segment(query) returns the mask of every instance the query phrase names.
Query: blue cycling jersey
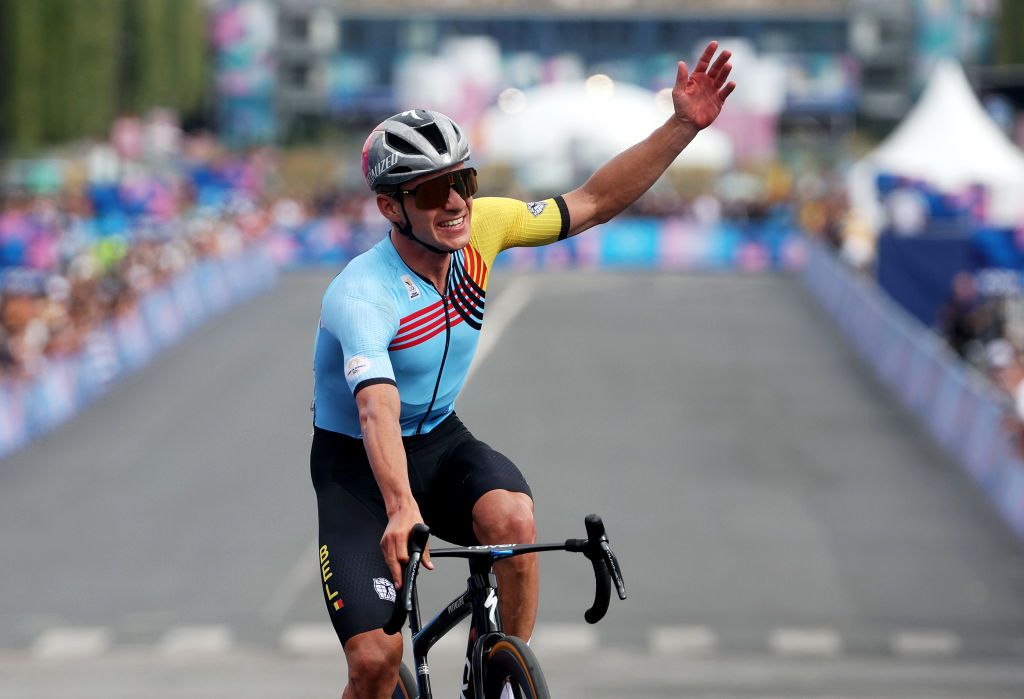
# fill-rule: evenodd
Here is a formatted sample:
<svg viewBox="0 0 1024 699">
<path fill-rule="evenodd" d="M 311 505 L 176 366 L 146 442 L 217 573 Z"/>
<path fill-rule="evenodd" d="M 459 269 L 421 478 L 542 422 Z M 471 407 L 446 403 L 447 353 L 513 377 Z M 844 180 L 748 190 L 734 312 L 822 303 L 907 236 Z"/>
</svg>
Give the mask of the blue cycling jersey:
<svg viewBox="0 0 1024 699">
<path fill-rule="evenodd" d="M 452 254 L 446 286 L 443 295 L 405 264 L 388 236 L 364 254 L 355 257 L 331 283 L 324 295 L 314 353 L 314 424 L 322 429 L 362 438 L 354 395 L 365 386 L 385 382 L 397 386 L 401 403 L 401 426 L 404 437 L 428 432 L 454 411 L 454 402 L 463 384 L 476 348 L 482 323 L 489 270 L 497 254 L 508 247 L 541 245 L 565 238 L 569 227 L 569 215 L 561 196 L 544 201 L 529 203 L 499 198 L 479 198 L 472 205 L 470 245 Z"/>
</svg>

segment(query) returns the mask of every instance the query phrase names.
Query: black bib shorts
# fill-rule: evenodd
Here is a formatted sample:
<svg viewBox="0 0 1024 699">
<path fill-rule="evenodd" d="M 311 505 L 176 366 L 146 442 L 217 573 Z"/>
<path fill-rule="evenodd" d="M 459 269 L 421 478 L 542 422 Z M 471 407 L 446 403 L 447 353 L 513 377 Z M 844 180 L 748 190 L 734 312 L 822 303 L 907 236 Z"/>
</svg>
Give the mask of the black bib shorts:
<svg viewBox="0 0 1024 699">
<path fill-rule="evenodd" d="M 379 545 L 388 521 L 384 502 L 361 440 L 315 427 L 311 455 L 311 475 L 318 503 L 320 580 L 327 608 L 335 630 L 343 646 L 354 635 L 384 626 L 392 613 L 396 591 Z M 500 489 L 532 495 L 526 480 L 516 466 L 505 456 L 476 439 L 453 413 L 428 434 L 403 438 L 408 462 L 410 488 L 433 535 L 460 546 L 479 545 L 472 528 L 472 507 L 489 490 Z"/>
</svg>

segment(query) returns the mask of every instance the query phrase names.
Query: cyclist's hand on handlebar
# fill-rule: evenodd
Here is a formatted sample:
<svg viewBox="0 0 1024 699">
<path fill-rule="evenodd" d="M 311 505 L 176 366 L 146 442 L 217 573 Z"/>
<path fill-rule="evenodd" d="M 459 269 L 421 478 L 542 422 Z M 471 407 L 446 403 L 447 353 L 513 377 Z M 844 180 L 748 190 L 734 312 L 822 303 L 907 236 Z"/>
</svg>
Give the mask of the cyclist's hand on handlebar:
<svg viewBox="0 0 1024 699">
<path fill-rule="evenodd" d="M 383 554 L 396 588 L 400 589 L 403 584 L 402 566 L 409 562 L 409 535 L 414 525 L 424 521 L 414 501 L 411 505 L 401 507 L 389 515 L 389 520 L 380 544 Z M 429 545 L 422 555 L 421 564 L 428 569 L 433 571 L 433 566 L 430 560 Z"/>
</svg>

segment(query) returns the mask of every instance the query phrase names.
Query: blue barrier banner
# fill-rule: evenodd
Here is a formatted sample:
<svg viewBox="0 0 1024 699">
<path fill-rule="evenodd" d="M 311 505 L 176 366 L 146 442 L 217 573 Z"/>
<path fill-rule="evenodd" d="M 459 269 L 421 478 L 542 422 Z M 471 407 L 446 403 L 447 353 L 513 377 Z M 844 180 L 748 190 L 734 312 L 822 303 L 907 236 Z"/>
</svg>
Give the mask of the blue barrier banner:
<svg viewBox="0 0 1024 699">
<path fill-rule="evenodd" d="M 196 269 L 197 280 L 201 289 L 202 296 L 210 309 L 214 311 L 220 311 L 227 307 L 230 302 L 230 288 L 224 276 L 222 268 L 215 260 L 205 260 L 198 265 Z"/>
<path fill-rule="evenodd" d="M 190 329 L 203 321 L 207 313 L 195 270 L 189 270 L 170 285 L 170 292 L 174 303 L 179 310 L 180 316 L 186 328 Z"/>
<path fill-rule="evenodd" d="M 0 457 L 23 446 L 32 438 L 51 430 L 99 396 L 118 378 L 145 365 L 159 349 L 179 340 L 190 329 L 217 312 L 272 286 L 277 276 L 277 267 L 268 250 L 253 248 L 229 260 L 206 259 L 162 288 L 152 291 L 140 300 L 135 308 L 124 312 L 90 335 L 78 355 L 62 360 L 52 360 L 40 377 L 28 382 L 8 381 L 0 384 Z"/>
<path fill-rule="evenodd" d="M 76 403 L 83 405 L 88 403 L 105 390 L 110 383 L 122 372 L 121 360 L 117 345 L 117 340 L 111 327 L 107 325 L 90 334 L 81 353 L 73 361 L 78 392 Z"/>
<path fill-rule="evenodd" d="M 896 323 L 888 322 L 888 332 L 884 344 L 880 344 L 880 360 L 879 365 L 880 369 L 879 376 L 887 383 L 894 384 L 907 372 L 912 348 L 912 344 L 909 335 Z"/>
<path fill-rule="evenodd" d="M 1003 510 L 1007 515 L 1011 525 L 1018 535 L 1024 537 L 1024 471 L 1017 462 L 1017 468 L 1010 470 L 1008 481 L 1006 485 Z"/>
<path fill-rule="evenodd" d="M 696 226 L 690 223 L 677 219 L 673 219 L 666 222 L 659 241 L 659 258 L 662 267 L 673 270 L 690 269 L 700 267 L 711 257 L 712 239 Z"/>
<path fill-rule="evenodd" d="M 969 418 L 968 410 L 972 405 L 971 397 L 963 370 L 957 363 L 949 362 L 945 367 L 942 386 L 939 391 L 939 398 L 932 408 L 933 416 L 933 431 L 940 442 L 951 451 L 956 451 L 964 436 L 963 429 Z"/>
<path fill-rule="evenodd" d="M 961 465 L 988 497 L 1010 527 L 1024 540 L 1024 464 L 1018 452 L 1016 416 L 1005 411 L 993 387 L 979 374 L 959 360 L 931 330 L 916 320 L 874 286 L 840 263 L 818 243 L 809 243 L 806 265 L 803 270 L 804 283 L 830 315 L 859 354 L 889 388 L 916 416 L 932 435 Z"/>
<path fill-rule="evenodd" d="M 145 323 L 140 310 L 137 308 L 114 320 L 113 325 L 118 353 L 122 365 L 129 370 L 133 370 L 145 364 L 150 358 L 155 350 L 150 336 L 146 330 Z"/>
<path fill-rule="evenodd" d="M 777 215 L 767 222 L 740 224 L 728 221 L 701 225 L 684 218 L 617 218 L 592 229 L 584 235 L 539 248 L 513 248 L 499 255 L 495 264 L 521 270 L 577 268 L 628 268 L 682 270 L 737 270 L 747 272 L 800 268 L 807 256 L 802 241 L 786 215 Z M 321 219 L 293 231 L 280 230 L 271 244 L 276 260 L 285 265 L 324 265 L 340 266 L 381 239 L 385 232 L 381 226 L 363 227 L 332 219 Z"/>
<path fill-rule="evenodd" d="M 0 389 L 0 457 L 5 456 L 20 447 L 24 442 L 28 434 L 23 398 L 23 391 L 21 387 L 11 382 L 6 382 Z"/>
<path fill-rule="evenodd" d="M 169 291 L 165 288 L 150 293 L 141 303 L 142 316 L 145 320 L 148 332 L 158 347 L 164 347 L 171 344 L 179 338 L 183 330 L 183 324 L 178 310 L 174 304 L 174 300 Z"/>
<path fill-rule="evenodd" d="M 966 431 L 966 437 L 963 442 L 962 458 L 968 471 L 977 483 L 988 492 L 992 487 L 991 478 L 992 478 L 998 441 L 1005 437 L 999 433 L 1000 422 L 1002 418 L 1001 411 L 994 401 L 986 400 L 985 396 L 976 394 L 973 413 Z"/>
<path fill-rule="evenodd" d="M 51 429 L 66 420 L 75 410 L 76 389 L 74 384 L 75 374 L 68 362 L 64 361 L 51 362 L 41 377 L 30 385 L 27 396 L 27 402 L 29 425 L 33 435 Z"/>
<path fill-rule="evenodd" d="M 601 265 L 608 268 L 627 267 L 651 268 L 657 266 L 660 224 L 657 220 L 647 219 L 625 219 L 618 225 L 603 231 L 600 237 L 601 245 Z"/>
</svg>

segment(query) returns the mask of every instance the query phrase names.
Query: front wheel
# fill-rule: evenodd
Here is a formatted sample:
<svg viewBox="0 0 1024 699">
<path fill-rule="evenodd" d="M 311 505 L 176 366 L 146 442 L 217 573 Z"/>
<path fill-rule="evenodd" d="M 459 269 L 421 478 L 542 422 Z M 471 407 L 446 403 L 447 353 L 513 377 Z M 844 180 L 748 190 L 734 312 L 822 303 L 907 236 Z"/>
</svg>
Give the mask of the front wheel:
<svg viewBox="0 0 1024 699">
<path fill-rule="evenodd" d="M 484 699 L 500 699 L 506 682 L 511 686 L 513 699 L 551 699 L 539 664 L 531 649 L 518 637 L 506 636 L 494 644 L 483 661 Z"/>
<path fill-rule="evenodd" d="M 404 663 L 400 663 L 399 680 L 391 699 L 417 699 L 418 695 L 418 690 L 416 680 L 414 676 Z"/>
</svg>

